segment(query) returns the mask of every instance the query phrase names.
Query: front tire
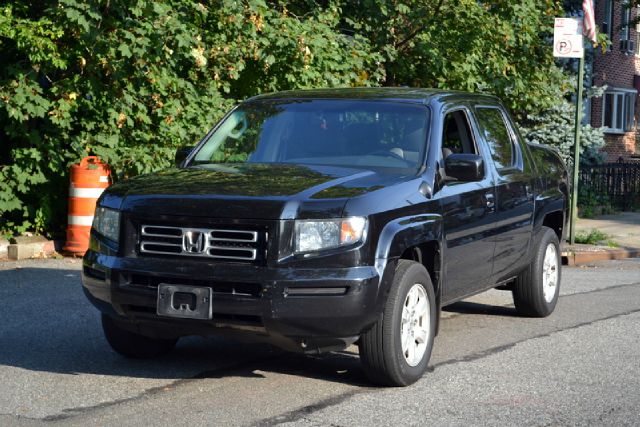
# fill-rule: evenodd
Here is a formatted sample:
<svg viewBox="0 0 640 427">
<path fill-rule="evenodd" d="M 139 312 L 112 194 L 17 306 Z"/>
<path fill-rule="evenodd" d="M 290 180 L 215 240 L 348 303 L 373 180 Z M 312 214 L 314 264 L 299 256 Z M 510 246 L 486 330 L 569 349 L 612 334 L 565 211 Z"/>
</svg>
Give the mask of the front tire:
<svg viewBox="0 0 640 427">
<path fill-rule="evenodd" d="M 534 251 L 533 259 L 529 267 L 518 276 L 515 282 L 513 290 L 514 303 L 518 314 L 531 317 L 548 317 L 554 310 L 558 300 L 561 274 L 561 256 L 558 237 L 552 229 L 543 226 L 540 232 L 540 239 Z"/>
<path fill-rule="evenodd" d="M 158 357 L 167 353 L 173 349 L 177 343 L 177 339 L 161 339 L 153 338 L 132 332 L 122 327 L 112 317 L 102 314 L 102 325 L 105 337 L 114 351 L 128 358 L 141 359 Z"/>
<path fill-rule="evenodd" d="M 434 289 L 429 274 L 423 265 L 409 260 L 400 260 L 396 269 L 393 282 L 381 318 L 359 339 L 359 353 L 366 374 L 371 381 L 377 384 L 389 386 L 407 386 L 421 378 L 427 368 L 433 345 L 437 317 L 437 309 Z"/>
</svg>

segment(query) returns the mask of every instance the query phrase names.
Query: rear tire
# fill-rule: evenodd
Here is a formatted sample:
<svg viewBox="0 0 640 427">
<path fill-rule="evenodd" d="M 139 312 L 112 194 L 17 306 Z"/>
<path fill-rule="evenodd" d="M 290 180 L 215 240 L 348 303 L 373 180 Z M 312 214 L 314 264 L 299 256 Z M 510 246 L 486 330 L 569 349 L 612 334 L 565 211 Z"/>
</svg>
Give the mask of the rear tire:
<svg viewBox="0 0 640 427">
<path fill-rule="evenodd" d="M 513 289 L 514 304 L 519 315 L 532 317 L 548 317 L 554 310 L 558 300 L 561 274 L 561 256 L 558 237 L 554 231 L 550 228 L 543 226 L 540 232 L 540 238 L 534 250 L 534 254 L 530 266 L 517 277 Z"/>
<path fill-rule="evenodd" d="M 159 339 L 149 337 L 135 333 L 123 328 L 112 317 L 102 314 L 102 325 L 105 337 L 114 351 L 128 358 L 140 359 L 157 357 L 166 354 L 174 348 L 178 339 Z"/>
<path fill-rule="evenodd" d="M 388 386 L 407 386 L 420 379 L 425 372 L 431 355 L 435 334 L 437 310 L 435 295 L 430 276 L 423 265 L 409 260 L 400 260 L 396 269 L 393 282 L 381 317 L 359 340 L 359 353 L 366 374 L 373 383 Z"/>
</svg>

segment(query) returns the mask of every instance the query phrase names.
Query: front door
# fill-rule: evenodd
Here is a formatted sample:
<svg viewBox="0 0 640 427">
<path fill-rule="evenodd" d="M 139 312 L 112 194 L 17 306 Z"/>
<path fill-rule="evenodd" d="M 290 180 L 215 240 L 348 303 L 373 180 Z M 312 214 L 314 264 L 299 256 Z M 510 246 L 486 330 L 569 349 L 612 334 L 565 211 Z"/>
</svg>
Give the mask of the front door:
<svg viewBox="0 0 640 427">
<path fill-rule="evenodd" d="M 495 221 L 495 194 L 492 174 L 485 169 L 485 178 L 478 182 L 458 182 L 445 180 L 439 193 L 442 208 L 445 245 L 446 254 L 443 258 L 444 283 L 442 292 L 443 304 L 459 299 L 485 288 L 490 284 L 495 243 L 493 232 Z M 461 153 L 482 154 L 476 142 L 476 136 L 470 124 L 468 111 L 464 108 L 448 112 L 443 122 L 441 176 L 444 172 L 444 160 L 450 153 Z"/>
</svg>

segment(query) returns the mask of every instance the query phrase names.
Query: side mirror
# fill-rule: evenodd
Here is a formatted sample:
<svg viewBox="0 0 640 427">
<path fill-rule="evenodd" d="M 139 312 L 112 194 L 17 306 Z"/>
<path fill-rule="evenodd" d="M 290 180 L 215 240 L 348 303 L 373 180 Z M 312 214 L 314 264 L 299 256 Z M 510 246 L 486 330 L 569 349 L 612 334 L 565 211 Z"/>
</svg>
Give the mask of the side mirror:
<svg viewBox="0 0 640 427">
<path fill-rule="evenodd" d="M 174 162 L 176 167 L 180 167 L 184 161 L 191 153 L 194 149 L 196 147 L 192 146 L 188 146 L 184 147 L 181 147 L 177 149 L 175 156 Z"/>
<path fill-rule="evenodd" d="M 484 177 L 484 163 L 481 156 L 474 154 L 451 154 L 445 158 L 445 174 L 450 177 L 462 182 L 472 182 L 481 181 Z"/>
</svg>

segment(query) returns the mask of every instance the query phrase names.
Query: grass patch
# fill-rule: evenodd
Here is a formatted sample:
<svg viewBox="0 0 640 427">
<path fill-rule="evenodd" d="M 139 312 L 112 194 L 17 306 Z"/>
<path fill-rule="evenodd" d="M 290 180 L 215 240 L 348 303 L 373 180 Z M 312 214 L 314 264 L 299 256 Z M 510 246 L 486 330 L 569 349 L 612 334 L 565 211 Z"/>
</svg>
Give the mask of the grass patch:
<svg viewBox="0 0 640 427">
<path fill-rule="evenodd" d="M 575 238 L 575 243 L 586 244 L 595 244 L 605 240 L 609 237 L 606 234 L 597 229 L 593 229 L 588 232 L 584 231 L 580 231 L 576 233 Z"/>
</svg>

